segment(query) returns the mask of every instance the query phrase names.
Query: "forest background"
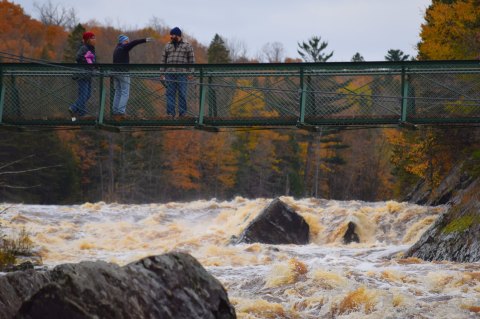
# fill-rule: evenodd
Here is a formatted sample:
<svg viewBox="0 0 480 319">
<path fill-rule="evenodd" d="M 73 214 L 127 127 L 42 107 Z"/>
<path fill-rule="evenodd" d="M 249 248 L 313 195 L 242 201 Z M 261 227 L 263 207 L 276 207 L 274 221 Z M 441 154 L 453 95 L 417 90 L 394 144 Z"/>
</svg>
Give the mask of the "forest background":
<svg viewBox="0 0 480 319">
<path fill-rule="evenodd" d="M 376 128 L 378 129 L 330 130 L 315 133 L 294 129 L 262 130 L 226 130 L 216 133 L 191 130 L 178 130 L 151 132 L 60 131 L 36 133 L 0 131 L 0 201 L 48 204 L 65 204 L 100 201 L 134 203 L 158 202 L 215 198 L 228 199 L 236 196 L 269 198 L 282 195 L 345 200 L 354 199 L 372 201 L 403 198 L 421 181 L 427 181 L 433 191 L 456 164 L 468 156 L 480 159 L 478 148 L 478 131 L 473 128 L 424 128 L 414 131 L 397 128 Z M 153 19 L 148 27 L 136 30 L 121 30 L 92 21 L 78 23 L 74 11 L 51 3 L 38 7 L 40 19 L 36 20 L 25 13 L 21 7 L 6 0 L 0 2 L 0 51 L 26 59 L 39 59 L 51 62 L 72 62 L 83 31 L 90 30 L 96 34 L 98 63 L 110 63 L 117 36 L 123 32 L 132 38 L 154 37 L 154 46 L 140 46 L 131 52 L 131 63 L 158 63 L 164 46 L 169 40 L 170 27 Z M 449 60 L 476 59 L 480 51 L 480 4 L 475 0 L 455 1 L 434 1 L 426 12 L 416 59 L 423 60 Z M 312 43 L 299 43 L 299 51 L 307 54 L 302 59 L 285 57 L 280 43 L 266 43 L 262 53 L 255 59 L 249 59 L 242 43 L 227 40 L 216 34 L 208 47 L 187 36 L 187 40 L 193 45 L 197 63 L 294 62 L 309 61 L 308 49 L 313 47 Z M 400 49 L 386 51 L 386 60 L 396 61 L 410 59 Z M 327 62 L 330 54 L 322 53 L 318 62 Z M 363 61 L 361 53 L 352 56 L 352 61 Z M 324 53 L 328 42 L 317 42 L 319 46 Z M 303 51 L 301 44 L 308 45 Z"/>
</svg>

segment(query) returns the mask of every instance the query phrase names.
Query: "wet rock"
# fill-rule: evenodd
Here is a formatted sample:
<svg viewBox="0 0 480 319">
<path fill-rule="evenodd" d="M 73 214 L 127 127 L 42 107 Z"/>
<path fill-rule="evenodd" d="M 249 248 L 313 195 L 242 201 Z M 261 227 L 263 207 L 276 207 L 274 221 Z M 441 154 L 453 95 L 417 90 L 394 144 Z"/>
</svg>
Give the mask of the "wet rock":
<svg viewBox="0 0 480 319">
<path fill-rule="evenodd" d="M 51 278 L 49 272 L 40 272 L 33 270 L 27 270 L 25 271 L 20 271 L 9 273 L 0 277 L 0 319 L 8 319 L 13 318 L 18 309 L 19 309 L 24 301 L 28 299 L 39 290 L 50 282 Z"/>
<path fill-rule="evenodd" d="M 429 183 L 425 181 L 420 181 L 410 193 L 406 196 L 405 200 L 411 202 L 421 205 L 428 205 L 433 206 L 446 204 L 452 201 L 458 193 L 467 188 L 474 180 L 474 178 L 466 173 L 463 166 L 467 164 L 462 164 L 454 167 L 451 171 L 442 181 L 438 187 L 432 190 Z"/>
<path fill-rule="evenodd" d="M 359 243 L 360 241 L 359 237 L 356 233 L 355 231 L 356 225 L 352 222 L 351 221 L 348 223 L 348 227 L 343 239 L 344 244 L 349 244 L 353 242 Z"/>
<path fill-rule="evenodd" d="M 212 276 L 190 255 L 181 253 L 171 253 L 165 255 L 149 257 L 122 267 L 104 262 L 85 262 L 61 265 L 44 274 L 43 281 L 37 280 L 33 287 L 25 277 L 19 285 L 11 285 L 11 295 L 17 295 L 19 300 L 15 305 L 11 305 L 8 314 L 1 314 L 0 318 L 12 318 L 17 310 L 15 318 L 180 318 L 236 318 L 234 309 L 229 302 L 227 294 L 221 283 Z M 17 276 L 24 277 L 24 271 L 5 275 L 11 280 Z M 0 304 L 5 302 L 2 296 L 3 286 L 0 281 Z M 29 292 L 21 294 L 15 293 L 17 290 Z"/>
<path fill-rule="evenodd" d="M 477 199 L 480 191 L 480 178 L 473 182 L 464 190 L 458 192 L 456 196 L 452 199 L 452 205 L 447 212 L 440 216 L 434 223 L 410 249 L 406 253 L 406 257 L 417 257 L 426 260 L 447 260 L 461 262 L 476 262 L 480 261 L 480 219 L 480 204 Z"/>
<path fill-rule="evenodd" d="M 278 198 L 276 198 L 249 224 L 239 238 L 238 243 L 252 243 L 256 242 L 268 244 L 308 244 L 309 240 L 309 227 L 305 220 L 290 207 Z"/>
<path fill-rule="evenodd" d="M 3 271 L 7 272 L 22 271 L 30 269 L 34 269 L 35 265 L 30 261 L 26 261 L 21 263 L 20 264 L 7 266 Z"/>
</svg>

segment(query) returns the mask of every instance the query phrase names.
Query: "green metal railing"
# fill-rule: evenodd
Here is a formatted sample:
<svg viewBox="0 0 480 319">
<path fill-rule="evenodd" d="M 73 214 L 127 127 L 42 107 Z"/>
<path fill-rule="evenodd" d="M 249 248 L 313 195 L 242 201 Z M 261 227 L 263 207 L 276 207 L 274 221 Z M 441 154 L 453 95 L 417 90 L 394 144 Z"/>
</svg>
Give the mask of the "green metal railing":
<svg viewBox="0 0 480 319">
<path fill-rule="evenodd" d="M 21 126 L 63 127 L 68 126 L 125 127 L 192 126 L 199 128 L 264 126 L 294 126 L 308 128 L 322 126 L 424 124 L 455 124 L 480 123 L 480 63 L 476 61 L 440 61 L 418 62 L 403 62 L 307 63 L 283 64 L 168 65 L 168 72 L 183 72 L 192 76 L 187 85 L 187 116 L 173 118 L 166 113 L 167 105 L 166 86 L 172 84 L 161 80 L 166 65 L 129 65 L 97 64 L 93 70 L 77 64 L 15 63 L 0 63 L 0 127 Z M 112 77 L 130 74 L 131 82 L 130 95 L 127 111 L 130 117 L 117 122 L 111 114 L 114 92 Z M 92 81 L 92 94 L 87 103 L 88 116 L 73 121 L 67 110 L 77 97 L 77 83 L 75 79 L 87 75 Z"/>
</svg>

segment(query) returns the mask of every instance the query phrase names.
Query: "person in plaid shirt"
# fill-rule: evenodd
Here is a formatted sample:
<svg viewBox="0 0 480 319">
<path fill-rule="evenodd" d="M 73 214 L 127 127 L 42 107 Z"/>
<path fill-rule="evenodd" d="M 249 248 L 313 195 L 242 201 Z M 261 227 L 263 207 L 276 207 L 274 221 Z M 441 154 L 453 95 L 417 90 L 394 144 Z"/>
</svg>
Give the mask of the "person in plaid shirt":
<svg viewBox="0 0 480 319">
<path fill-rule="evenodd" d="M 167 107 L 167 114 L 170 116 L 175 117 L 175 108 L 177 93 L 178 91 L 179 116 L 181 117 L 185 115 L 187 111 L 186 94 L 187 96 L 187 81 L 192 79 L 194 77 L 190 74 L 190 70 L 183 68 L 168 68 L 165 70 L 166 74 L 160 79 L 166 83 Z M 171 41 L 166 44 L 161 60 L 163 64 L 191 64 L 195 63 L 193 47 L 187 42 L 183 41 L 181 31 L 177 26 L 170 31 Z"/>
</svg>

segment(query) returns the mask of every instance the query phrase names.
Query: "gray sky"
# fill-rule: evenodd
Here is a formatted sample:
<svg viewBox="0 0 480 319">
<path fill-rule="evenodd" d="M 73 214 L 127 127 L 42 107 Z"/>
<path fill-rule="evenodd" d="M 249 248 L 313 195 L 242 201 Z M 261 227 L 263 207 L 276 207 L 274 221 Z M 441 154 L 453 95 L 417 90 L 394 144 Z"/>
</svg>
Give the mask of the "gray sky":
<svg viewBox="0 0 480 319">
<path fill-rule="evenodd" d="M 410 55 L 416 55 L 415 47 L 419 39 L 420 27 L 423 22 L 426 8 L 431 4 L 431 0 L 248 0 L 231 1 L 227 0 L 109 0 L 51 0 L 52 3 L 74 8 L 81 22 L 94 19 L 103 24 L 112 25 L 124 31 L 144 27 L 155 17 L 159 19 L 168 27 L 178 26 L 185 33 L 196 38 L 200 42 L 208 46 L 216 33 L 229 40 L 233 39 L 245 43 L 250 57 L 255 57 L 267 42 L 282 42 L 287 57 L 299 57 L 297 52 L 298 42 L 307 40 L 314 35 L 320 36 L 328 45 L 326 52 L 334 51 L 334 56 L 328 61 L 349 61 L 357 51 L 368 61 L 383 61 L 388 49 L 399 49 Z M 24 8 L 27 14 L 37 19 L 38 13 L 32 3 L 43 4 L 49 0 L 12 0 Z"/>
</svg>

